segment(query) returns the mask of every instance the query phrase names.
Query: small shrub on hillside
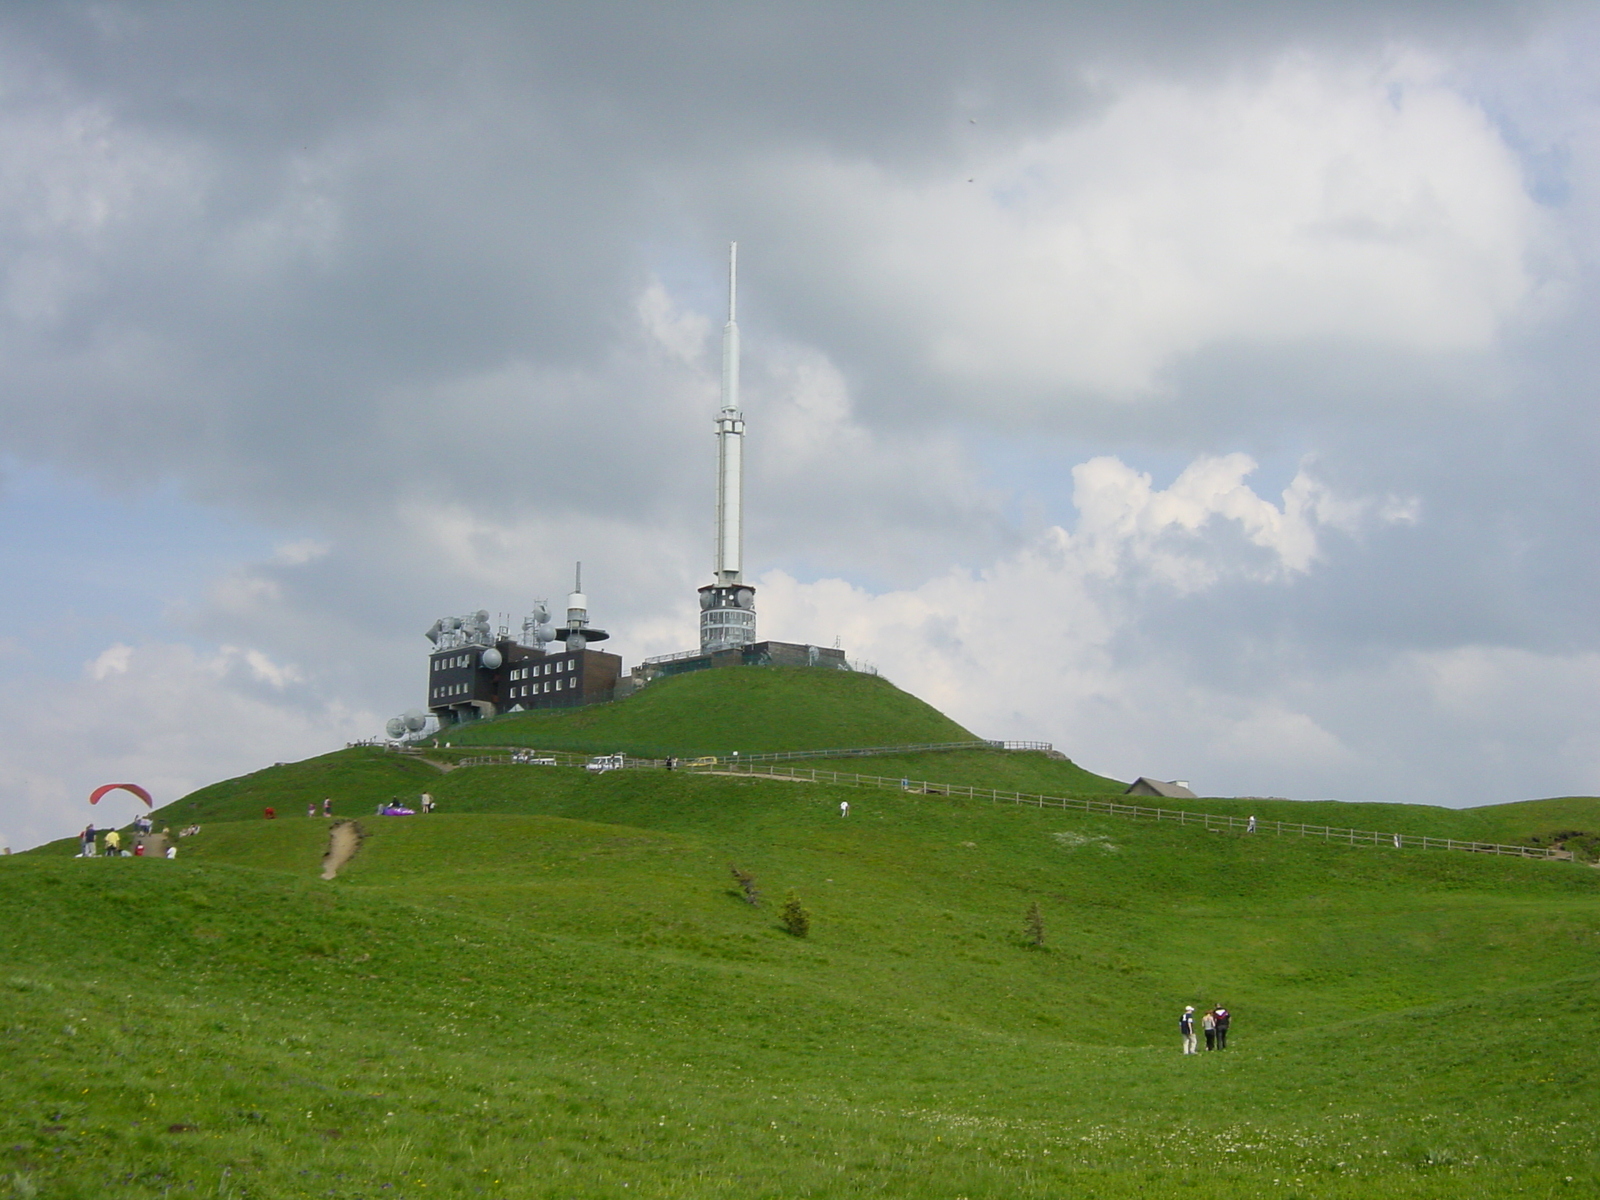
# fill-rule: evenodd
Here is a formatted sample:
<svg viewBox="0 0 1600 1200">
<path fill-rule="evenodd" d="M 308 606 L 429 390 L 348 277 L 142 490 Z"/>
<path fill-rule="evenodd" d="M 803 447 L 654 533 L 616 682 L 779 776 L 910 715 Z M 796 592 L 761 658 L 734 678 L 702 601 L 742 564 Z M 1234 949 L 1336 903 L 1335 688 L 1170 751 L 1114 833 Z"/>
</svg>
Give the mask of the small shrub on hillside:
<svg viewBox="0 0 1600 1200">
<path fill-rule="evenodd" d="M 753 906 L 758 905 L 760 901 L 760 892 L 754 876 L 733 864 L 730 868 L 733 877 L 739 889 L 739 894 L 744 901 Z"/>
<path fill-rule="evenodd" d="M 1045 931 L 1043 917 L 1037 901 L 1031 903 L 1025 915 L 1024 936 L 1028 945 L 1035 948 L 1042 948 L 1045 940 Z"/>
<path fill-rule="evenodd" d="M 810 917 L 796 893 L 791 891 L 786 898 L 781 909 L 781 917 L 784 929 L 794 937 L 805 937 L 809 933 Z"/>
<path fill-rule="evenodd" d="M 1551 847 L 1572 852 L 1576 860 L 1592 862 L 1600 860 L 1600 834 L 1579 830 L 1562 830 L 1530 837 L 1525 840 L 1533 846 L 1543 848 Z"/>
</svg>

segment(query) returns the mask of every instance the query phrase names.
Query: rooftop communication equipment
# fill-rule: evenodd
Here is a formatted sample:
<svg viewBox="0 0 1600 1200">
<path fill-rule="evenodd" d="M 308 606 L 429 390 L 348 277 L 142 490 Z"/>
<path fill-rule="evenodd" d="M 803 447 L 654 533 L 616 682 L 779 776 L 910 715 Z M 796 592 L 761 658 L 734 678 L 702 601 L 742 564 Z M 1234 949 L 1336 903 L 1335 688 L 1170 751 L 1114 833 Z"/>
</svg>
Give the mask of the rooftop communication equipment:
<svg viewBox="0 0 1600 1200">
<path fill-rule="evenodd" d="M 385 725 L 385 731 L 390 740 L 406 742 L 418 740 L 437 731 L 439 727 L 438 721 L 432 715 L 414 708 L 398 716 L 390 719 Z"/>
<path fill-rule="evenodd" d="M 532 613 L 524 619 L 521 640 L 523 645 L 541 649 L 547 644 L 556 640 L 557 635 L 547 603 L 541 600 L 536 602 Z"/>
<path fill-rule="evenodd" d="M 587 598 L 582 590 L 581 561 L 576 565 L 574 590 L 568 596 L 565 640 L 568 651 L 582 651 L 588 643 L 606 640 L 609 636 L 608 632 L 589 626 Z"/>
<path fill-rule="evenodd" d="M 487 610 L 478 610 L 465 616 L 440 618 L 426 631 L 425 636 L 440 650 L 473 645 L 491 646 L 495 639 Z"/>
</svg>

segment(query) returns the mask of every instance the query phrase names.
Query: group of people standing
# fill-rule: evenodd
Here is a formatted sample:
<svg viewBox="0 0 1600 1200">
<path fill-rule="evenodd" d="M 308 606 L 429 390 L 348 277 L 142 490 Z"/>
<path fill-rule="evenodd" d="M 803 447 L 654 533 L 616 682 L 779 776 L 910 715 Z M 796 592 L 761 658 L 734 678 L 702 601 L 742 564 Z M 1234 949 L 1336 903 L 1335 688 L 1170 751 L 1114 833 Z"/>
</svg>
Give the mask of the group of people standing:
<svg viewBox="0 0 1600 1200">
<path fill-rule="evenodd" d="M 1206 1050 L 1226 1050 L 1231 1015 L 1226 1008 L 1219 1005 L 1204 1013 L 1200 1020 L 1200 1027 L 1204 1037 Z M 1180 1031 L 1184 1055 L 1198 1052 L 1198 1040 L 1195 1030 L 1195 1008 L 1187 1005 L 1180 1017 Z"/>
<path fill-rule="evenodd" d="M 164 828 L 158 838 L 150 839 L 153 825 L 148 817 L 141 816 L 133 822 L 129 848 L 124 849 L 122 833 L 116 829 L 97 830 L 92 822 L 78 835 L 81 849 L 78 857 L 89 858 L 100 856 L 119 857 L 125 854 L 137 857 L 146 857 L 147 845 L 154 844 L 157 853 L 167 858 L 176 858 L 176 848 L 171 839 L 169 829 Z M 97 836 L 103 833 L 102 848 L 97 849 Z"/>
</svg>

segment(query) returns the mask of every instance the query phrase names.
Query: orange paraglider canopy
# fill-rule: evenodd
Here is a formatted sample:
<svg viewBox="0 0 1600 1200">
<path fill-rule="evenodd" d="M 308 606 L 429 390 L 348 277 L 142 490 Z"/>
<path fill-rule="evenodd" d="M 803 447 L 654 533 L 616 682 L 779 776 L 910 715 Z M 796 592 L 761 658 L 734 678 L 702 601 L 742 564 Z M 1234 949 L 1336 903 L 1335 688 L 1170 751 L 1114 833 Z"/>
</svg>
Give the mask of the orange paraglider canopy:
<svg viewBox="0 0 1600 1200">
<path fill-rule="evenodd" d="M 104 785 L 94 790 L 90 797 L 90 804 L 96 804 L 105 795 L 109 792 L 120 789 L 129 791 L 144 801 L 148 807 L 153 808 L 153 800 L 149 793 L 139 785 L 127 783 Z"/>
</svg>

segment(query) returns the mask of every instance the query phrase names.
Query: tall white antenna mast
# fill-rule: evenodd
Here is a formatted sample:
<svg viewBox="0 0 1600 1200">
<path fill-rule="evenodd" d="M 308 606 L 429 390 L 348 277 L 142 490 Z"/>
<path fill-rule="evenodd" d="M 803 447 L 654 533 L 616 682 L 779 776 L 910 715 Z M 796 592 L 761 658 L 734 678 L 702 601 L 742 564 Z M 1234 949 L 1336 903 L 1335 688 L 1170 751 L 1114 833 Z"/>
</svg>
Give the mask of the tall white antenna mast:
<svg viewBox="0 0 1600 1200">
<path fill-rule="evenodd" d="M 742 581 L 742 447 L 745 423 L 739 405 L 740 348 L 737 321 L 737 243 L 730 243 L 728 319 L 723 332 L 722 401 L 716 424 L 718 451 L 715 582 L 699 589 L 701 608 L 701 649 L 707 653 L 749 646 L 755 642 L 754 589 Z"/>
<path fill-rule="evenodd" d="M 736 317 L 737 287 L 737 242 L 729 244 L 729 312 L 723 335 L 722 383 L 722 406 L 717 422 L 718 446 L 717 537 L 715 572 L 717 582 L 724 586 L 740 582 L 742 569 L 742 442 L 744 430 L 743 414 L 739 410 L 739 377 L 740 357 L 739 334 Z"/>
</svg>

